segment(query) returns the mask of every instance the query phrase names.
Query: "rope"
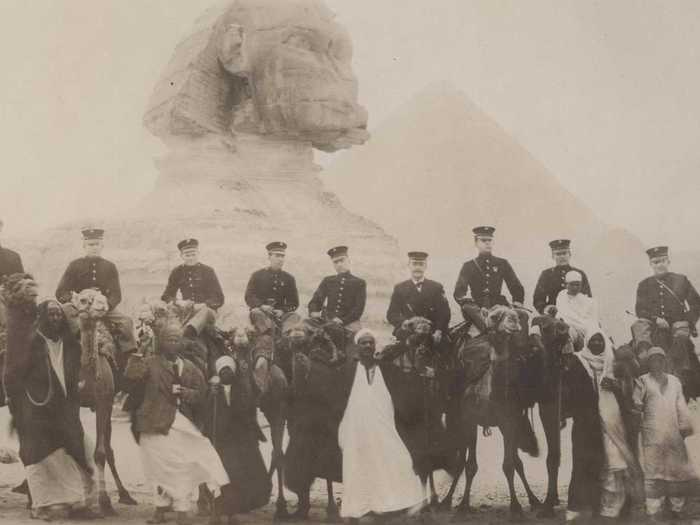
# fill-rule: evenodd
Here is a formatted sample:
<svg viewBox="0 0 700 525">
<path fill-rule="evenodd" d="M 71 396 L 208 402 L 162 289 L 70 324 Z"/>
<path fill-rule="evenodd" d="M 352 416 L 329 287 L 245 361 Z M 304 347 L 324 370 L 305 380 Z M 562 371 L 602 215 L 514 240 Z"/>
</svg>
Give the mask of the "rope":
<svg viewBox="0 0 700 525">
<path fill-rule="evenodd" d="M 25 393 L 30 403 L 36 407 L 43 407 L 47 405 L 50 401 L 53 396 L 53 390 L 52 367 L 48 355 L 45 355 L 45 359 L 47 367 L 48 373 L 48 390 L 46 398 L 44 401 L 40 402 L 35 401 L 29 392 L 29 391 L 25 386 Z"/>
</svg>

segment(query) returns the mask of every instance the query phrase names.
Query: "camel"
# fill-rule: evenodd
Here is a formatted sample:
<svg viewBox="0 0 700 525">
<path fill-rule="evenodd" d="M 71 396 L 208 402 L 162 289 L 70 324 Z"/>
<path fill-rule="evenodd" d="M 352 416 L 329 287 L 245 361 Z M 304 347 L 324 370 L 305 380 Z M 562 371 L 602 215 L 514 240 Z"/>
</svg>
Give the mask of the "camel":
<svg viewBox="0 0 700 525">
<path fill-rule="evenodd" d="M 547 493 L 537 517 L 554 517 L 554 507 L 559 506 L 558 485 L 558 476 L 561 456 L 562 376 L 565 366 L 565 349 L 570 341 L 569 326 L 562 320 L 549 315 L 535 317 L 532 321 L 532 326 L 539 328 L 540 336 L 534 336 L 534 342 L 539 350 L 534 358 L 537 361 L 531 369 L 535 371 L 535 388 L 529 401 L 537 402 L 539 415 L 544 431 L 547 444 L 547 453 L 546 462 L 548 477 Z"/>
<path fill-rule="evenodd" d="M 523 332 L 517 312 L 511 308 L 498 305 L 489 311 L 486 321 L 487 331 L 462 342 L 458 351 L 458 358 L 464 363 L 470 352 L 483 352 L 492 364 L 474 375 L 468 366 L 464 371 L 470 375 L 464 395 L 454 398 L 447 414 L 447 428 L 461 436 L 464 444 L 460 453 L 462 459 L 468 454 L 442 503 L 441 508 L 450 508 L 454 492 L 462 470 L 465 471 L 466 480 L 464 494 L 457 508 L 459 512 L 471 512 L 470 495 L 472 483 L 478 469 L 476 457 L 477 435 L 478 426 L 484 427 L 485 434 L 490 427 L 497 426 L 502 434 L 504 445 L 504 454 L 502 468 L 508 483 L 510 498 L 510 511 L 513 518 L 523 517 L 523 510 L 515 492 L 514 475 L 516 471 L 523 483 L 530 504 L 534 509 L 541 504 L 528 485 L 518 448 L 533 456 L 538 456 L 537 440 L 526 414 L 527 401 L 522 399 L 524 393 L 520 386 L 523 377 L 539 377 L 533 361 L 524 350 L 515 347 L 513 339 Z"/>
<path fill-rule="evenodd" d="M 286 501 L 284 496 L 283 439 L 287 416 L 289 387 L 287 379 L 284 373 L 277 364 L 273 363 L 269 368 L 269 378 L 264 383 L 264 388 L 260 388 L 260 383 L 255 381 L 260 390 L 257 404 L 270 426 L 270 432 L 272 444 L 272 454 L 269 471 L 270 478 L 277 472 L 278 495 L 276 503 L 275 519 L 284 519 L 288 517 Z M 259 336 L 252 328 L 238 327 L 226 335 L 228 351 L 235 354 L 247 361 L 252 368 L 254 364 L 254 350 Z"/>
<path fill-rule="evenodd" d="M 425 501 L 425 508 L 437 506 L 438 500 L 434 480 L 434 471 L 444 469 L 452 476 L 457 466 L 456 449 L 450 440 L 450 436 L 443 430 L 442 417 L 446 410 L 448 397 L 453 387 L 453 364 L 452 354 L 439 351 L 431 339 L 432 324 L 429 319 L 418 316 L 405 320 L 401 327 L 402 339 L 376 352 L 376 359 L 382 361 L 393 361 L 420 390 L 428 426 L 432 434 L 429 438 L 426 434 L 425 439 L 432 443 L 431 452 L 421 463 L 419 475 L 424 488 L 430 488 L 430 499 Z"/>
<path fill-rule="evenodd" d="M 297 509 L 291 516 L 287 513 L 282 484 L 280 482 L 276 516 L 280 518 L 306 520 L 310 509 L 310 487 L 316 477 L 325 477 L 327 492 L 326 521 L 339 521 L 339 510 L 333 495 L 333 482 L 341 479 L 342 463 L 337 437 L 338 414 L 333 411 L 335 388 L 343 373 L 338 366 L 344 362 L 344 354 L 340 354 L 328 333 L 314 327 L 313 323 L 300 323 L 289 325 L 276 349 L 275 362 L 279 364 L 290 384 L 290 391 L 293 401 L 288 411 L 290 440 L 285 456 L 284 467 L 295 464 L 304 472 L 286 471 L 283 477 L 281 472 L 282 464 L 277 465 L 280 478 L 286 481 L 288 487 L 298 495 Z M 304 456 L 309 447 L 323 449 L 323 459 L 309 460 Z M 317 442 L 309 444 L 310 431 Z"/>
<path fill-rule="evenodd" d="M 107 325 L 102 319 L 108 307 L 106 298 L 97 290 L 87 289 L 73 296 L 73 304 L 77 310 L 82 351 L 80 377 L 80 387 L 81 405 L 93 409 L 96 414 L 96 437 L 94 460 L 97 467 L 97 478 L 99 494 L 98 501 L 101 512 L 105 515 L 116 515 L 106 490 L 105 473 L 105 462 L 109 465 L 118 490 L 120 503 L 130 505 L 137 504 L 123 484 L 116 468 L 111 441 L 112 427 L 111 418 L 116 390 L 116 354 L 114 340 Z"/>
</svg>

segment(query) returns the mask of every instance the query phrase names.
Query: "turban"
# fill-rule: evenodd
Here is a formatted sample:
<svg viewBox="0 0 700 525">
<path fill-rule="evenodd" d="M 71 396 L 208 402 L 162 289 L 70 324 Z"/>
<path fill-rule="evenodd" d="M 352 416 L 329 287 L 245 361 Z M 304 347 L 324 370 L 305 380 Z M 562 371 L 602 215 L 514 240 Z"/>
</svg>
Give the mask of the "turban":
<svg viewBox="0 0 700 525">
<path fill-rule="evenodd" d="M 161 338 L 165 339 L 169 336 L 173 336 L 182 337 L 183 333 L 183 329 L 179 323 L 172 322 L 165 325 L 162 329 L 160 333 Z"/>
<path fill-rule="evenodd" d="M 566 273 L 565 280 L 566 283 L 577 282 L 581 282 L 582 280 L 582 276 L 580 272 L 573 270 Z"/>
<path fill-rule="evenodd" d="M 666 357 L 666 353 L 665 352 L 661 347 L 656 346 L 650 348 L 647 353 L 647 359 L 651 358 L 652 356 L 659 355 L 665 357 Z"/>
<path fill-rule="evenodd" d="M 376 342 L 376 337 L 374 333 L 374 332 L 367 328 L 362 328 L 364 329 L 359 330 L 355 336 L 354 340 L 355 344 L 359 344 L 359 342 L 361 338 L 367 336 L 371 336 Z"/>
<path fill-rule="evenodd" d="M 48 298 L 40 302 L 37 308 L 38 316 L 38 322 L 40 329 L 45 329 L 48 323 L 48 310 L 49 306 L 53 304 L 57 306 L 61 310 L 62 314 L 62 321 L 60 329 L 60 332 L 63 333 L 68 330 L 69 326 L 65 313 L 64 313 L 60 303 L 56 299 L 52 298 Z"/>
<path fill-rule="evenodd" d="M 227 367 L 234 371 L 235 371 L 236 367 L 235 361 L 230 355 L 225 355 L 218 358 L 215 362 L 215 369 L 217 374 L 220 374 L 221 370 Z"/>
</svg>

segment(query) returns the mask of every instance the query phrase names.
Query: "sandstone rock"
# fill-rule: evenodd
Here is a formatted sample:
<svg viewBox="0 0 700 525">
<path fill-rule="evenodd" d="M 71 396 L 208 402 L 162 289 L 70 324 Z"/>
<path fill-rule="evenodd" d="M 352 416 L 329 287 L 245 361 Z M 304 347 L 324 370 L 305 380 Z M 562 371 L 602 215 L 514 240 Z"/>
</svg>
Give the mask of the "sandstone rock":
<svg viewBox="0 0 700 525">
<path fill-rule="evenodd" d="M 313 157 L 313 147 L 331 150 L 364 142 L 367 113 L 357 102 L 357 84 L 350 68 L 351 44 L 347 34 L 321 2 L 310 0 L 238 0 L 207 12 L 197 23 L 193 33 L 180 43 L 154 91 L 144 118 L 145 126 L 165 142 L 168 152 L 156 162 L 160 175 L 152 192 L 123 217 L 97 221 L 106 231 L 104 256 L 118 264 L 124 296 L 123 311 L 133 313 L 141 299 L 161 295 L 170 271 L 181 262 L 175 244 L 185 236 L 200 239 L 202 262 L 215 267 L 227 299 L 219 320 L 224 327 L 245 322 L 248 314 L 242 298 L 249 275 L 266 263 L 265 244 L 276 239 L 289 243 L 287 269 L 298 279 L 304 315 L 308 299 L 323 276 L 333 272 L 325 250 L 336 244 L 349 244 L 356 274 L 368 279 L 368 321 L 381 329 L 392 283 L 401 275 L 397 242 L 375 224 L 345 209 L 336 196 L 323 188 Z M 82 221 L 55 228 L 39 238 L 17 244 L 29 270 L 35 273 L 44 293 L 51 294 L 68 262 L 82 253 L 79 233 Z"/>
<path fill-rule="evenodd" d="M 200 136 L 210 133 L 235 136 L 239 132 L 305 140 L 326 152 L 363 143 L 368 137 L 366 131 L 367 113 L 357 102 L 357 83 L 351 69 L 352 45 L 348 34 L 334 19 L 333 13 L 318 0 L 237 0 L 212 9 L 200 18 L 191 34 L 178 45 L 171 60 L 154 90 L 144 121 L 152 132 L 166 140 L 173 136 Z"/>
</svg>

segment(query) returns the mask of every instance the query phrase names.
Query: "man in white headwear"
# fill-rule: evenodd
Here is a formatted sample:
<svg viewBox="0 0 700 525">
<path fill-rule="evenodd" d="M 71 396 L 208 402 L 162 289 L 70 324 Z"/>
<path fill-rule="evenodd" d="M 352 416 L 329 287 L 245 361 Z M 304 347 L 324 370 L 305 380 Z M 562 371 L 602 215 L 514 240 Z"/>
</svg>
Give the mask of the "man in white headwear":
<svg viewBox="0 0 700 525">
<path fill-rule="evenodd" d="M 556 302 L 556 315 L 569 325 L 572 340 L 574 344 L 574 350 L 578 351 L 582 349 L 586 340 L 596 332 L 600 331 L 600 325 L 597 304 L 595 300 L 582 292 L 582 286 L 583 278 L 581 273 L 577 271 L 570 271 L 565 275 L 566 288 L 558 294 Z M 551 311 L 550 307 L 546 307 L 545 312 Z"/>
<path fill-rule="evenodd" d="M 402 510 L 416 511 L 424 499 L 424 492 L 419 478 L 414 471 L 414 463 L 406 441 L 411 431 L 405 426 L 413 426 L 422 416 L 420 403 L 401 403 L 403 409 L 399 412 L 394 401 L 392 392 L 402 372 L 392 364 L 375 362 L 375 336 L 370 330 L 364 329 L 356 333 L 355 342 L 359 346 L 358 360 L 349 364 L 345 387 L 349 394 L 338 434 L 340 447 L 343 453 L 343 476 L 344 494 L 341 515 L 356 521 L 370 513 L 380 514 Z"/>
<path fill-rule="evenodd" d="M 144 472 L 154 491 L 155 513 L 149 523 L 162 523 L 166 521 L 165 513 L 171 507 L 177 514 L 177 525 L 189 524 L 187 514 L 200 484 L 205 483 L 215 498 L 220 494 L 220 488 L 230 482 L 220 458 L 211 443 L 193 423 L 200 419 L 207 386 L 201 371 L 189 361 L 178 357 L 182 342 L 182 328 L 176 323 L 165 327 L 160 333 L 159 354 L 145 359 L 136 353 L 130 357 L 125 374 L 133 389 L 143 388 L 143 400 L 135 414 L 134 433 L 138 436 Z"/>
</svg>

